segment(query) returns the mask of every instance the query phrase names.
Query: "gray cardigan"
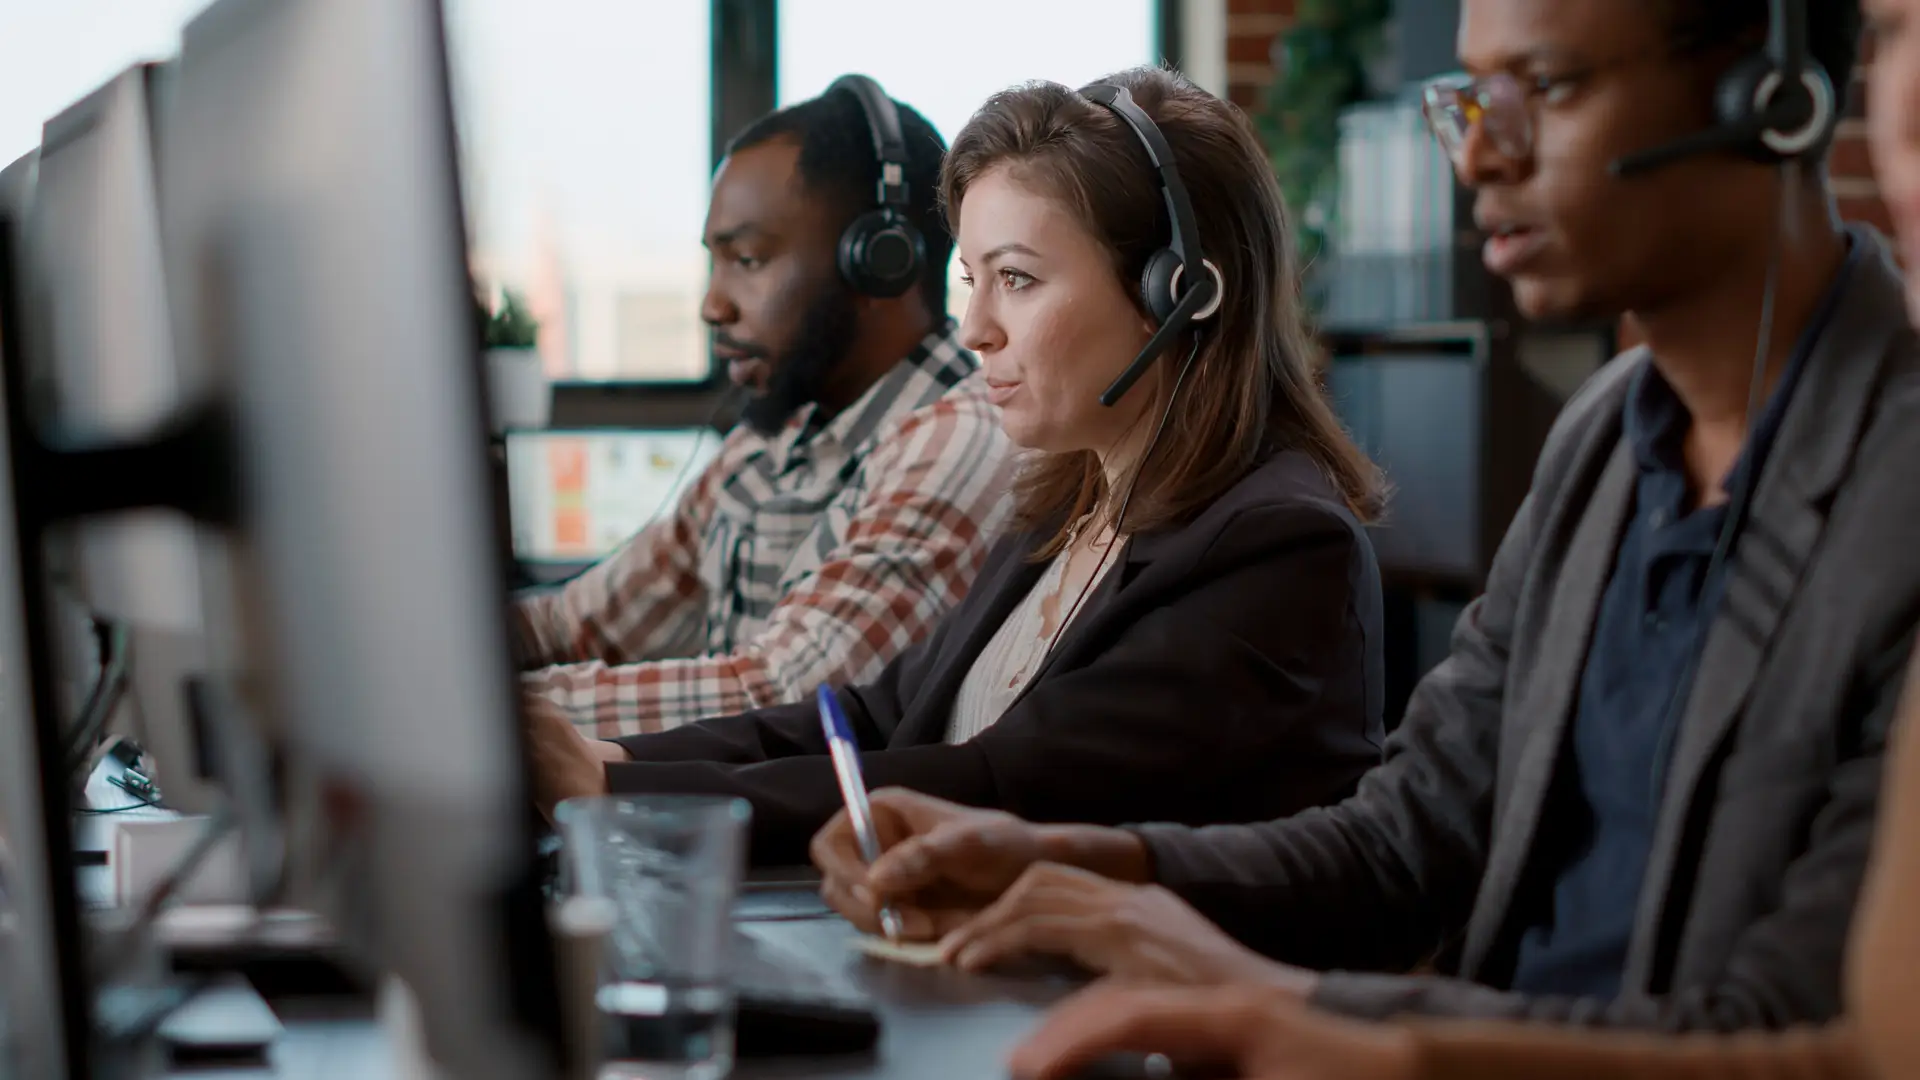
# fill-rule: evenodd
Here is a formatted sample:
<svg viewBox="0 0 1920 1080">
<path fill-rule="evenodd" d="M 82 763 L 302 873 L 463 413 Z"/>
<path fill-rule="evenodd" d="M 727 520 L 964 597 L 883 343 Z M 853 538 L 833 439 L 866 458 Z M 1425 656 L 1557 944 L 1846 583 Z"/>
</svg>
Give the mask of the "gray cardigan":
<svg viewBox="0 0 1920 1080">
<path fill-rule="evenodd" d="M 1516 891 L 1550 886 L 1530 863 L 1532 841 L 1563 746 L 1594 619 L 1631 501 L 1636 466 L 1620 432 L 1623 394 L 1646 352 L 1627 352 L 1598 373 L 1563 410 L 1481 596 L 1457 624 L 1450 656 L 1420 684 L 1382 765 L 1343 804 L 1256 826 L 1144 827 L 1159 880 L 1247 943 L 1281 959 L 1336 971 L 1322 978 L 1317 1005 L 1370 1018 L 1402 1013 L 1529 1018 L 1597 1025 L 1676 1029 L 1729 1029 L 1824 1021 L 1840 1012 L 1840 965 L 1878 801 L 1883 748 L 1920 606 L 1920 345 L 1908 324 L 1900 277 L 1879 235 L 1856 229 L 1867 249 L 1808 363 L 1756 491 L 1676 740 L 1620 996 L 1615 1001 L 1531 998 L 1505 991 L 1520 931 Z M 1406 971 L 1430 960 L 1440 976 L 1369 974 Z"/>
</svg>

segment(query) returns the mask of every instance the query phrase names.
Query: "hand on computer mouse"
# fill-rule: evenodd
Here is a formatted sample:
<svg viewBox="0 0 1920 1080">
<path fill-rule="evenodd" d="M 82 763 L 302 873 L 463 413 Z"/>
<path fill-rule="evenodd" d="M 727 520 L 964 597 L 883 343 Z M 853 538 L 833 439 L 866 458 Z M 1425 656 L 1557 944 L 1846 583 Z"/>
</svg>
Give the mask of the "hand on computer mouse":
<svg viewBox="0 0 1920 1080">
<path fill-rule="evenodd" d="M 1105 981 L 1058 1005 L 1014 1052 L 1009 1065 L 1017 1080 L 1070 1080 L 1091 1063 L 1122 1052 L 1163 1055 L 1174 1063 L 1178 1075 L 1228 1075 L 1251 1080 L 1414 1080 L 1418 1075 L 1417 1053 L 1410 1032 L 1403 1028 L 1352 1021 L 1311 1010 L 1292 993 L 1263 986 L 1228 986 L 1196 989 L 1126 985 Z"/>
<path fill-rule="evenodd" d="M 1158 886 L 1121 883 L 1075 868 L 1044 864 L 1032 867 L 997 901 L 944 938 L 941 945 L 950 963 L 967 970 L 981 970 L 1007 960 L 1038 954 L 1066 957 L 1093 971 L 1154 982 L 1196 985 L 1251 981 L 1289 989 L 1298 997 L 1310 992 L 1314 975 L 1268 960 L 1239 943 L 1168 890 Z"/>
<path fill-rule="evenodd" d="M 871 867 L 865 863 L 848 813 L 838 813 L 813 839 L 809 853 L 823 877 L 821 893 L 827 903 L 865 933 L 879 932 L 878 908 L 891 901 L 901 918 L 903 934 L 909 940 L 929 940 L 964 922 L 1000 895 L 1026 868 L 1041 858 L 1042 829 L 1005 813 L 962 806 L 905 789 L 882 789 L 869 798 L 882 855 Z"/>
</svg>

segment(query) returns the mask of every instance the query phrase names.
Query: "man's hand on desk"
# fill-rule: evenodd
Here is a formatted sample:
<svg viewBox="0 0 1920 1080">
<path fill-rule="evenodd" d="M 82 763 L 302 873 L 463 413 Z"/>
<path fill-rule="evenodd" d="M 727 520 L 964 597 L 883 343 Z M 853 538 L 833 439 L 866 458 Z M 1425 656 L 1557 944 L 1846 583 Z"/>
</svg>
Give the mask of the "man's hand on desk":
<svg viewBox="0 0 1920 1080">
<path fill-rule="evenodd" d="M 1132 880 L 1146 880 L 1145 850 L 1131 834 L 1087 826 L 1036 826 L 1003 812 L 967 807 L 905 789 L 875 791 L 869 798 L 882 855 L 870 866 L 865 862 L 848 813 L 841 811 L 815 836 L 809 853 L 822 875 L 822 898 L 865 933 L 879 933 L 878 909 L 891 902 L 900 916 L 906 939 L 931 940 L 965 924 L 997 899 L 1034 864 L 1048 862 L 1076 865 Z"/>
<path fill-rule="evenodd" d="M 527 694 L 522 701 L 538 808 L 551 821 L 557 804 L 569 798 L 607 794 L 606 763 L 630 760 L 619 744 L 589 738 L 580 731 L 557 705 L 539 695 Z"/>
<path fill-rule="evenodd" d="M 1312 992 L 1314 974 L 1278 964 L 1244 947 L 1168 890 L 1159 886 L 1120 883 L 1080 869 L 1041 863 L 1028 869 L 1000 899 L 941 940 L 946 960 L 965 970 L 982 970 L 1001 962 L 1035 954 L 1065 956 L 1094 971 L 1140 981 L 1189 985 L 1261 984 L 1300 1000 Z"/>
<path fill-rule="evenodd" d="M 1356 1022 L 1316 1012 L 1285 991 L 1263 986 L 1229 986 L 1197 989 L 1124 985 L 1108 982 L 1087 989 L 1054 1009 L 1012 1056 L 1011 1072 L 1021 1080 L 1058 1080 L 1109 1054 L 1126 1053 L 1162 1054 L 1178 1067 L 1219 1068 L 1249 1080 L 1411 1080 L 1418 1075 L 1417 1049 L 1405 1028 Z"/>
</svg>

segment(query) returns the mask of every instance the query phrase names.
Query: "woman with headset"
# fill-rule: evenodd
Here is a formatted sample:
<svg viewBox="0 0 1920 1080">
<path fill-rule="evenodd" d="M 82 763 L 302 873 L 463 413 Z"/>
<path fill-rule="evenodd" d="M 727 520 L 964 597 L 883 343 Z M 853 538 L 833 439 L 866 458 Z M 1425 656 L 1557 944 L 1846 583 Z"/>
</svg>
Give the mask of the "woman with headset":
<svg viewBox="0 0 1920 1080">
<path fill-rule="evenodd" d="M 944 195 L 973 294 L 959 336 L 979 357 L 1007 433 L 1028 455 L 1012 493 L 1016 526 L 996 544 L 965 602 L 870 684 L 838 690 L 870 786 L 903 786 L 1040 820 L 1220 822 L 1282 816 L 1341 799 L 1378 760 L 1383 739 L 1380 598 L 1376 563 L 1363 526 L 1382 499 L 1377 471 L 1344 433 L 1316 379 L 1283 203 L 1262 148 L 1243 114 L 1170 72 L 1138 68 L 1082 90 L 1037 83 L 993 96 L 958 136 L 944 165 Z M 561 732 L 535 741 L 542 802 L 602 792 L 735 794 L 753 802 L 753 858 L 764 865 L 802 861 L 810 839 L 842 806 L 817 708 L 811 702 L 717 719 L 592 747 Z"/>
</svg>

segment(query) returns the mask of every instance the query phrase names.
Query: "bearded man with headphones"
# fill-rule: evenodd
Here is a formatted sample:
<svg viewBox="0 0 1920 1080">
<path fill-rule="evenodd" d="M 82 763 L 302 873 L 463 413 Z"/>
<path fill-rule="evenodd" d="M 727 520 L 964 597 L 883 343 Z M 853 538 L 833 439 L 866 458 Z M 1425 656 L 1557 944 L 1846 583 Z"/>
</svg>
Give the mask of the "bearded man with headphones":
<svg viewBox="0 0 1920 1080">
<path fill-rule="evenodd" d="M 1467 1016 L 1656 1030 L 1779 1028 L 1830 1020 L 1841 1011 L 1841 962 L 1879 805 L 1882 763 L 1920 608 L 1920 343 L 1908 323 L 1901 274 L 1882 235 L 1838 222 L 1823 156 L 1844 108 L 1861 19 L 1850 0 L 1463 0 L 1459 45 L 1466 72 L 1427 87 L 1428 116 L 1476 199 L 1487 260 L 1531 319 L 1631 317 L 1647 343 L 1606 364 L 1564 407 L 1480 597 L 1456 625 L 1451 655 L 1420 683 L 1379 767 L 1342 804 L 1279 821 L 1205 829 L 1036 826 L 909 794 L 877 794 L 871 809 L 901 839 L 875 862 L 832 882 L 850 919 L 869 926 L 876 904 L 943 936 L 943 954 L 972 970 L 1028 952 L 1060 953 L 1128 980 L 1258 985 L 1238 1021 L 1226 1020 L 1235 991 L 1188 997 L 1110 989 L 1067 1009 L 1018 1061 L 1021 1076 L 1060 1076 L 1102 1049 L 1154 1050 L 1240 1064 L 1251 1077 L 1410 1076 L 1411 1057 L 1342 1060 L 1315 1054 L 1304 1025 L 1272 1018 L 1303 1003 L 1352 1017 Z"/>
<path fill-rule="evenodd" d="M 967 592 L 1005 518 L 1013 457 L 971 353 L 958 343 L 945 299 L 952 239 L 936 203 L 944 141 L 919 113 L 894 101 L 870 78 L 850 74 L 821 95 L 764 117 L 734 138 L 716 175 L 704 235 L 712 267 L 700 314 L 712 328 L 713 352 L 744 404 L 742 420 L 670 512 L 561 590 L 523 598 L 515 610 L 534 749 L 540 759 L 574 762 L 601 739 L 659 731 L 700 719 L 801 700 L 818 684 L 866 680 L 927 633 Z"/>
</svg>

